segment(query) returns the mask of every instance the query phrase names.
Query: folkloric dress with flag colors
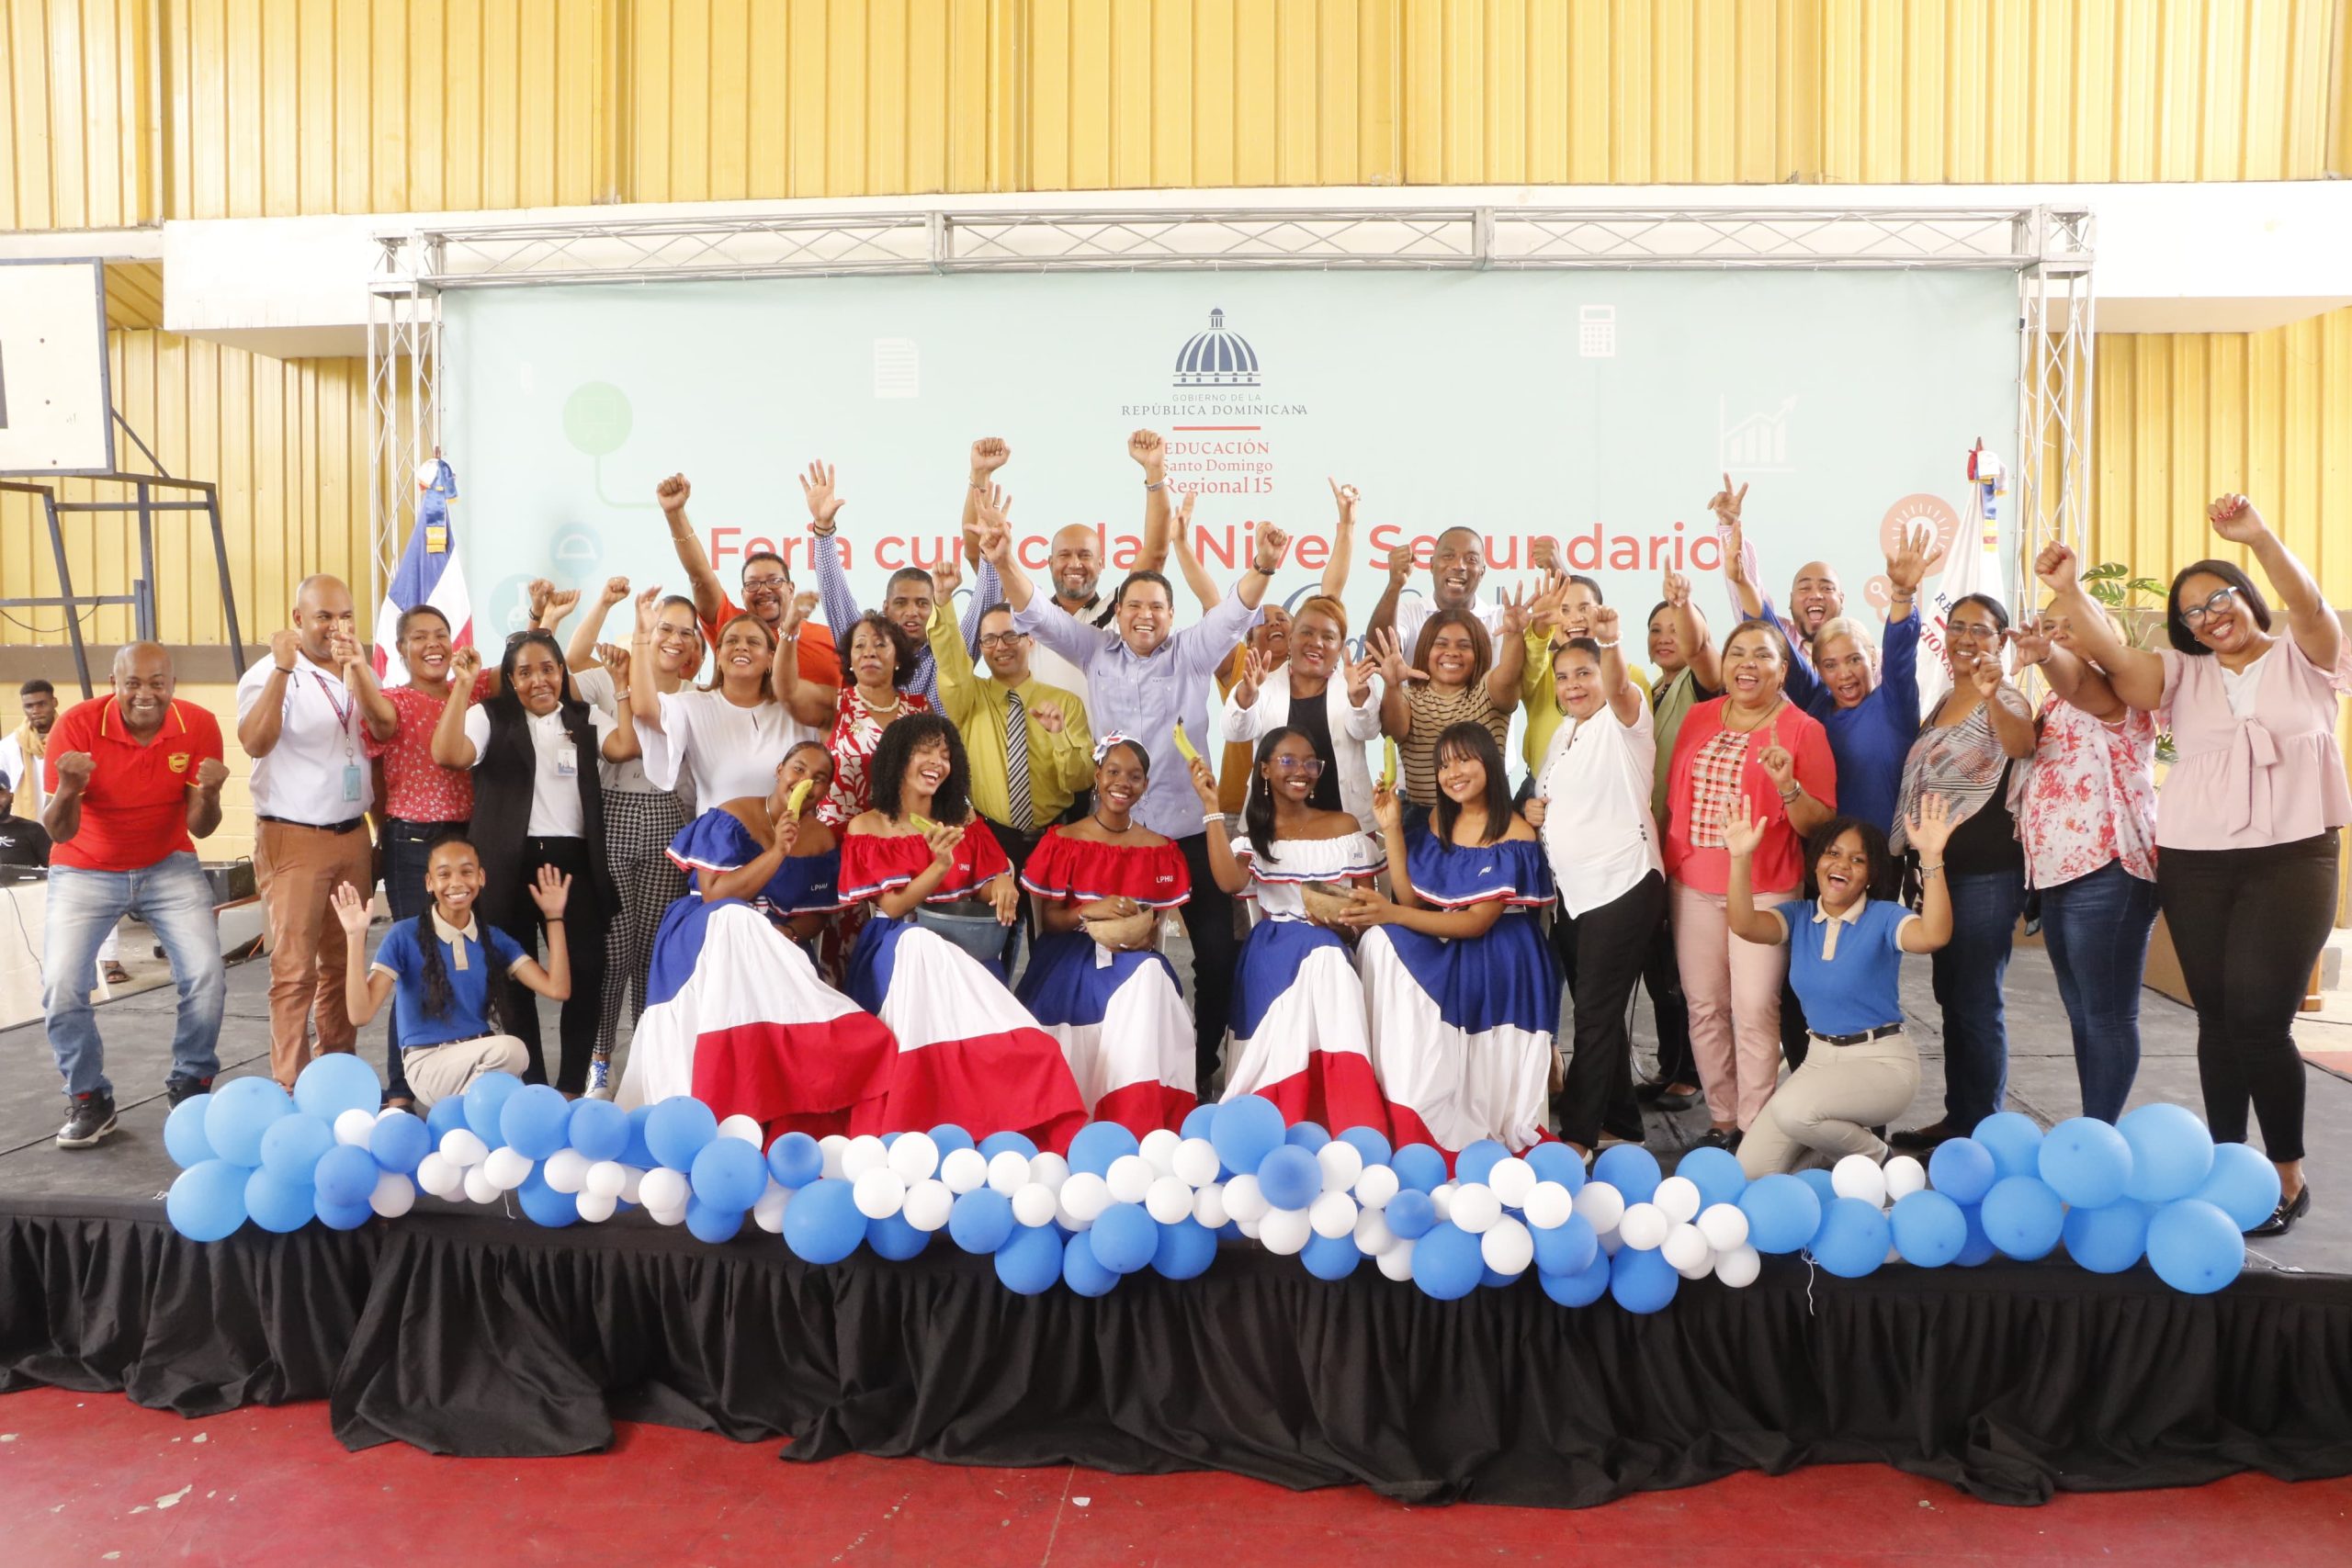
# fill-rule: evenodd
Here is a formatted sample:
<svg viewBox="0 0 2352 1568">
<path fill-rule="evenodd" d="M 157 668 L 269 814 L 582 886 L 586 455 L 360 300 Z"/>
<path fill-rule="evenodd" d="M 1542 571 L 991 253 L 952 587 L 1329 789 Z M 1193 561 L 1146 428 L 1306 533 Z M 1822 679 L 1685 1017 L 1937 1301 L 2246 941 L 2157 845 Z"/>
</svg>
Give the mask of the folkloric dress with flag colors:
<svg viewBox="0 0 2352 1568">
<path fill-rule="evenodd" d="M 1247 839 L 1236 843 L 1235 853 L 1253 879 L 1243 897 L 1256 903 L 1259 917 L 1241 950 L 1232 993 L 1224 1099 L 1256 1093 L 1274 1102 L 1288 1122 L 1314 1120 L 1334 1134 L 1360 1125 L 1387 1132 L 1387 1117 L 1371 1058 L 1363 988 L 1344 942 L 1335 932 L 1306 919 L 1303 885 L 1368 880 L 1385 864 L 1382 852 L 1359 831 L 1329 840 L 1272 840 L 1271 860 L 1258 854 Z"/>
<path fill-rule="evenodd" d="M 1483 937 L 1433 938 L 1393 923 L 1374 927 L 1364 934 L 1357 953 L 1370 1019 L 1372 1050 L 1396 1143 L 1428 1142 L 1451 1156 L 1479 1139 L 1495 1139 L 1516 1153 L 1544 1139 L 1548 1084 L 1562 981 L 1536 914 L 1555 894 L 1541 842 L 1507 840 L 1469 848 L 1445 846 L 1426 828 L 1411 840 L 1407 867 L 1414 890 L 1423 904 L 1453 910 L 1499 899 L 1505 910 Z"/>
<path fill-rule="evenodd" d="M 751 899 L 707 901 L 695 891 L 671 904 L 655 936 L 645 1008 L 638 1021 L 616 1100 L 625 1110 L 685 1093 L 702 1100 L 720 1118 L 741 1112 L 761 1122 L 769 1140 L 788 1131 L 854 1135 L 886 1131 L 885 1106 L 899 1055 L 897 1043 L 883 1023 L 823 981 L 803 947 L 780 927 L 795 914 L 830 912 L 839 907 L 837 852 L 784 859 L 775 877 Z M 748 829 L 731 813 L 713 808 L 688 824 L 673 840 L 669 855 L 691 877 L 741 868 L 763 852 Z"/>
<path fill-rule="evenodd" d="M 436 457 L 422 466 L 418 475 L 420 491 L 416 522 L 409 536 L 376 616 L 377 640 L 373 666 L 385 686 L 402 684 L 408 677 L 398 646 L 400 616 L 407 610 L 427 604 L 441 612 L 450 628 L 452 648 L 472 644 L 470 604 L 447 503 L 458 494 L 454 474 L 447 462 Z"/>
<path fill-rule="evenodd" d="M 1016 997 L 1057 1040 L 1092 1119 L 1117 1122 L 1140 1136 L 1157 1128 L 1177 1128 L 1194 1106 L 1194 1027 L 1171 964 L 1157 950 L 1114 951 L 1102 947 L 1083 928 L 1037 936 Z M 1148 848 L 1080 840 L 1056 828 L 1045 834 L 1023 869 L 1023 884 L 1044 902 L 1084 904 L 1124 896 L 1154 911 L 1179 908 L 1189 896 L 1189 875 L 1181 846 L 1164 840 Z"/>
<path fill-rule="evenodd" d="M 954 1122 L 978 1136 L 1006 1130 L 1023 1133 L 1041 1148 L 1062 1153 L 1086 1117 L 1083 1100 L 1058 1043 L 1012 996 L 999 975 L 913 917 L 890 919 L 876 905 L 857 938 L 850 958 L 849 994 L 889 1028 L 899 1046 L 884 1120 L 892 1129 L 921 1129 Z M 842 841 L 841 885 L 844 901 L 866 901 L 908 885 L 932 863 L 930 845 L 921 834 L 885 836 L 852 829 Z M 1010 863 L 984 822 L 976 818 L 965 826 L 950 868 L 926 903 L 945 904 L 972 897 L 983 884 L 1010 870 Z"/>
</svg>

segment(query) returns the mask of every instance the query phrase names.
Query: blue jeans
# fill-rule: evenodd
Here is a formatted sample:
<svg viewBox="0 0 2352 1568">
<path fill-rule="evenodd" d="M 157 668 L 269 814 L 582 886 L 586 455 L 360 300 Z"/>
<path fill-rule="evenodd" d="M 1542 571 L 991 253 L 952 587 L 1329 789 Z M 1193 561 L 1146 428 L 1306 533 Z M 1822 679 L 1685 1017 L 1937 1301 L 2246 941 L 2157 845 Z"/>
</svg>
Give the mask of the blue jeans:
<svg viewBox="0 0 2352 1568">
<path fill-rule="evenodd" d="M 1949 890 L 1954 919 L 1952 939 L 1932 957 L 1933 993 L 1942 1013 L 1946 1077 L 1944 1124 L 1966 1134 L 2005 1104 L 2007 1061 L 2002 986 L 2025 893 L 2021 869 L 1951 876 Z"/>
<path fill-rule="evenodd" d="M 179 999 L 169 1081 L 202 1081 L 218 1073 L 217 1045 L 225 1005 L 225 966 L 220 950 L 212 886 L 194 853 L 183 851 L 137 872 L 98 872 L 62 865 L 51 867 L 47 886 L 43 996 L 47 1035 L 69 1096 L 112 1089 L 102 1070 L 102 1045 L 89 998 L 97 947 L 125 914 L 136 915 L 155 932 L 174 972 Z"/>
<path fill-rule="evenodd" d="M 2083 1114 L 2112 1122 L 2121 1114 L 2135 1077 L 2141 1052 L 2139 1017 L 2145 963 L 2158 903 L 2157 885 L 2130 874 L 2120 861 L 2109 861 L 2098 870 L 2041 891 L 2042 931 L 2069 1021 L 2081 1091 Z"/>
</svg>

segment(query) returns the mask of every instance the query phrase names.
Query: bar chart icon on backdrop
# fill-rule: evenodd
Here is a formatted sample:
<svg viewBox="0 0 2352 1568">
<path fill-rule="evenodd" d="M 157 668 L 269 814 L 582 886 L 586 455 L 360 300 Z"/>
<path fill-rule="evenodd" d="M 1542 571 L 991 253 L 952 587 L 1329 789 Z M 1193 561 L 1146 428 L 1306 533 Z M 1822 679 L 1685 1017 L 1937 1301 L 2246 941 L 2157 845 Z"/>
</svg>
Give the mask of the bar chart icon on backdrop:
<svg viewBox="0 0 2352 1568">
<path fill-rule="evenodd" d="M 1797 400 L 1793 397 L 1783 399 L 1775 412 L 1751 412 L 1735 422 L 1729 418 L 1727 399 L 1718 398 L 1718 466 L 1725 471 L 1770 472 L 1790 470 L 1788 428 Z"/>
</svg>

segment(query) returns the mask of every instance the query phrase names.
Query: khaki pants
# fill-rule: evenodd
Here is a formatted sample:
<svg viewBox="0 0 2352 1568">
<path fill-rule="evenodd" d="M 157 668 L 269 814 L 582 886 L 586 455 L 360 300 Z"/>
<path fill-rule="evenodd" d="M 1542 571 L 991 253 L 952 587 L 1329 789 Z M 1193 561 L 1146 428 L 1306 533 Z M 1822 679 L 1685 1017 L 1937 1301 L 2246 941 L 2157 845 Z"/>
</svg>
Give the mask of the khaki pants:
<svg viewBox="0 0 2352 1568">
<path fill-rule="evenodd" d="M 1852 1153 L 1883 1159 L 1887 1148 L 1870 1129 L 1894 1121 L 1906 1111 L 1917 1091 L 1920 1071 L 1917 1050 L 1905 1035 L 1898 1033 L 1850 1045 L 1832 1045 L 1815 1036 L 1804 1064 L 1776 1092 L 1747 1130 L 1737 1155 L 1749 1179 L 1793 1170 L 1814 1153 L 1827 1164 Z"/>
<path fill-rule="evenodd" d="M 463 1093 L 481 1075 L 496 1070 L 521 1076 L 528 1062 L 527 1051 L 522 1040 L 501 1034 L 435 1046 L 411 1048 L 403 1053 L 403 1068 L 420 1114 L 439 1100 Z"/>
<path fill-rule="evenodd" d="M 312 1056 L 311 1024 L 315 1014 L 317 1054 L 353 1051 L 356 1033 L 345 1003 L 346 938 L 328 902 L 336 886 L 346 881 L 366 897 L 373 888 L 371 840 L 364 827 L 343 833 L 278 822 L 257 821 L 254 856 L 257 885 L 265 905 L 270 949 L 270 998 L 272 1076 L 289 1091 L 301 1069 Z"/>
</svg>

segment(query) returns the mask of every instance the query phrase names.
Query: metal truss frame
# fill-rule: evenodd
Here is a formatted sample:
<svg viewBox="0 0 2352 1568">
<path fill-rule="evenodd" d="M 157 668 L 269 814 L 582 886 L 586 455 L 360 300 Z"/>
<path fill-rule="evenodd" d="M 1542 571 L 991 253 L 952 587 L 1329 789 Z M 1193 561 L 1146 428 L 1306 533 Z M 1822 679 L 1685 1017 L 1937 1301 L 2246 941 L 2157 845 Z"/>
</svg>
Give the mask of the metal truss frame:
<svg viewBox="0 0 2352 1568">
<path fill-rule="evenodd" d="M 402 244 L 385 241 L 376 274 L 368 281 L 367 374 L 369 410 L 368 480 L 370 519 L 369 610 L 380 603 L 402 543 L 414 522 L 417 493 L 414 477 L 422 464 L 439 451 L 441 426 L 441 290 L 401 271 Z"/>
</svg>

